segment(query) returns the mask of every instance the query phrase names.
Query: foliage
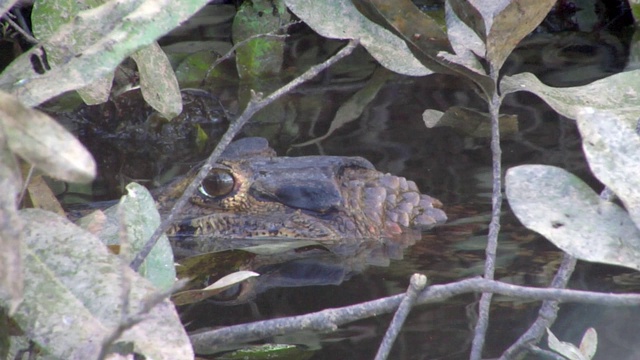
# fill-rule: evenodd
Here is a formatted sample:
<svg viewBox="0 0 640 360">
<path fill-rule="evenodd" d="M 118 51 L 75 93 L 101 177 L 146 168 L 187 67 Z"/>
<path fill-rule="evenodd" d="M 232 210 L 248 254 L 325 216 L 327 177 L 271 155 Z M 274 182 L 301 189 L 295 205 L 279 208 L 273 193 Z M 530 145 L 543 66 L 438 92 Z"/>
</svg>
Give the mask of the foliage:
<svg viewBox="0 0 640 360">
<path fill-rule="evenodd" d="M 95 164 L 84 148 L 62 127 L 32 107 L 68 91 L 77 90 L 87 103 L 103 102 L 109 95 L 113 72 L 126 57 L 131 56 L 140 69 L 142 90 L 148 102 L 170 119 L 181 110 L 177 80 L 155 39 L 180 24 L 207 2 L 142 0 L 95 2 L 88 8 L 80 8 L 77 1 L 37 0 L 34 12 L 34 31 L 42 42 L 15 60 L 0 76 L 0 182 L 4 191 L 0 197 L 0 301 L 24 332 L 51 358 L 97 358 L 104 347 L 134 343 L 135 351 L 156 359 L 193 358 L 192 349 L 172 305 L 166 299 L 150 304 L 149 297 L 170 286 L 174 273 L 165 273 L 155 286 L 125 265 L 129 262 L 109 252 L 96 236 L 45 210 L 18 210 L 16 203 L 21 185 L 16 156 L 54 177 L 72 181 L 88 181 L 95 175 Z M 466 79 L 488 104 L 489 115 L 474 109 L 451 109 L 443 114 L 427 109 L 423 117 L 431 126 L 461 123 L 468 125 L 467 117 L 490 118 L 494 166 L 494 210 L 487 253 L 496 252 L 501 200 L 499 131 L 517 126 L 511 117 L 507 128 L 500 128 L 498 112 L 505 95 L 523 90 L 537 94 L 558 112 L 577 121 L 593 173 L 622 200 L 624 208 L 601 199 L 581 181 L 561 169 L 539 166 L 517 167 L 506 173 L 506 192 L 515 213 L 525 225 L 541 233 L 569 254 L 590 261 L 599 261 L 638 269 L 640 210 L 637 179 L 640 147 L 635 124 L 640 113 L 638 71 L 621 74 L 582 87 L 559 89 L 546 86 L 529 73 L 499 78 L 500 69 L 516 44 L 540 23 L 556 1 L 507 0 L 486 2 L 481 7 L 464 0 L 448 0 L 446 7 L 446 33 L 438 22 L 419 10 L 408 0 L 390 2 L 382 0 L 337 1 L 285 0 L 288 9 L 320 34 L 331 39 L 357 39 L 383 67 L 403 75 L 422 76 L 437 72 L 454 74 Z M 93 233 L 103 232 L 107 221 L 116 223 L 109 233 L 136 251 L 157 225 L 159 216 L 149 204 L 149 194 L 134 185 L 118 209 L 111 212 L 111 220 L 99 216 L 86 226 Z M 272 73 L 281 70 L 281 39 L 249 39 L 259 33 L 276 31 L 286 14 L 282 6 L 267 28 L 246 29 L 256 21 L 236 18 L 234 34 L 251 44 L 238 52 L 243 76 Z M 380 71 L 372 82 L 343 106 L 328 134 L 355 118 L 380 88 L 387 75 Z M 256 275 L 251 273 L 237 273 L 208 289 L 185 295 L 184 303 Z M 587 359 L 595 354 L 595 341 L 586 335 L 580 353 Z M 41 45 L 48 51 L 51 69 L 33 67 L 34 59 L 41 59 Z M 565 355 L 574 348 L 563 346 L 549 333 L 549 347 Z M 172 267 L 170 252 L 165 245 L 158 268 Z M 477 136 L 488 136 L 481 123 L 464 130 Z M 132 319 L 124 330 L 122 318 L 145 315 L 143 323 Z M 476 343 L 471 357 L 479 358 L 483 340 Z M 492 259 L 488 259 L 485 277 L 493 278 Z M 475 337 L 482 339 L 484 330 L 480 321 Z M 129 218 L 142 214 L 141 225 Z M 242 8 L 243 17 L 256 9 Z M 265 59 L 276 59 L 267 65 Z"/>
</svg>

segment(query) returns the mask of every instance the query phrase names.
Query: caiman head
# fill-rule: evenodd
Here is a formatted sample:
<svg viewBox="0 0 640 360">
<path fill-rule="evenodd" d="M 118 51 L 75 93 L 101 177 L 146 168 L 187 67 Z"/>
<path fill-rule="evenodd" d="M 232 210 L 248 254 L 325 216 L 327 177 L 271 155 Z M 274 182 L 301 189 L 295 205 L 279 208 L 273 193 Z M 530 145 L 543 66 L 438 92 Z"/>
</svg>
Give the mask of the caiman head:
<svg viewBox="0 0 640 360">
<path fill-rule="evenodd" d="M 443 205 L 436 199 L 420 193 L 415 183 L 404 178 L 378 172 L 371 163 L 360 157 L 323 156 L 279 157 L 263 138 L 243 138 L 230 145 L 191 199 L 190 204 L 180 216 L 181 220 L 170 230 L 170 235 L 179 234 L 178 238 L 236 239 L 243 238 L 297 238 L 323 241 L 330 240 L 395 237 L 412 228 L 427 228 L 446 221 L 446 214 L 439 208 Z M 195 175 L 197 168 L 190 173 L 157 190 L 155 194 L 162 213 L 167 212 Z"/>
</svg>

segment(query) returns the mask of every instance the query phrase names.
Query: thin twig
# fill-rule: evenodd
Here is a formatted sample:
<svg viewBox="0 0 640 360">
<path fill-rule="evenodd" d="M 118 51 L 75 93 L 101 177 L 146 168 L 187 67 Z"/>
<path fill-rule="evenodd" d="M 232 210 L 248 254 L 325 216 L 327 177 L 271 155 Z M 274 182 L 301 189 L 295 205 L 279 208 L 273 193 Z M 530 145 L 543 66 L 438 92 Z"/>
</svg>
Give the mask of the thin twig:
<svg viewBox="0 0 640 360">
<path fill-rule="evenodd" d="M 261 94 L 252 93 L 252 97 L 243 113 L 230 124 L 228 129 L 219 142 L 214 150 L 200 170 L 197 175 L 172 208 L 169 215 L 163 220 L 161 224 L 134 259 L 130 266 L 135 270 L 137 270 L 162 234 L 168 229 L 201 182 L 207 175 L 224 150 L 231 142 L 235 136 L 248 120 L 258 111 L 271 103 L 301 84 L 315 77 L 321 72 L 348 55 L 358 46 L 358 40 L 351 40 L 349 43 L 333 56 L 324 62 L 310 68 L 305 72 L 284 86 L 275 91 L 265 98 L 261 98 Z"/>
<path fill-rule="evenodd" d="M 25 39 L 27 41 L 33 44 L 37 44 L 39 43 L 37 39 L 33 37 L 30 33 L 26 31 L 19 25 L 12 20 L 8 15 L 3 15 L 2 19 L 8 22 L 11 27 L 22 35 Z"/>
<path fill-rule="evenodd" d="M 538 318 L 524 334 L 501 355 L 500 360 L 507 360 L 516 358 L 522 351 L 529 350 L 532 345 L 538 343 L 542 337 L 546 333 L 546 329 L 554 323 L 557 317 L 557 312 L 559 308 L 559 302 L 555 300 L 545 300 L 540 308 Z M 577 259 L 565 253 L 562 262 L 555 276 L 550 285 L 551 288 L 556 288 L 560 289 L 565 288 L 575 268 Z"/>
<path fill-rule="evenodd" d="M 375 359 L 378 360 L 382 360 L 387 359 L 393 344 L 401 328 L 416 300 L 418 295 L 425 287 L 427 283 L 427 279 L 425 275 L 419 274 L 413 274 L 410 280 L 410 284 L 405 295 L 396 312 L 382 341 Z"/>
<path fill-rule="evenodd" d="M 298 331 L 302 329 L 325 332 L 334 331 L 341 325 L 354 321 L 395 311 L 404 298 L 405 294 L 401 294 L 341 308 L 329 309 L 314 313 L 303 315 L 231 326 L 220 329 L 189 335 L 196 352 L 213 351 L 229 344 L 247 342 Z M 432 285 L 418 295 L 415 304 L 442 302 L 452 297 L 471 292 L 485 292 L 494 293 L 516 298 L 523 298 L 531 300 L 558 300 L 562 302 L 574 302 L 600 304 L 611 306 L 640 306 L 640 294 L 615 294 L 563 289 L 537 288 L 520 286 L 482 278 L 472 278 L 453 283 L 440 285 Z"/>
<path fill-rule="evenodd" d="M 489 105 L 489 110 L 491 117 L 491 134 L 492 168 L 493 187 L 492 194 L 492 217 L 489 226 L 489 231 L 487 240 L 485 265 L 484 270 L 484 278 L 488 280 L 493 280 L 494 276 L 496 255 L 500 225 L 500 217 L 502 202 L 501 159 L 500 133 L 499 124 L 499 111 L 502 99 L 498 93 L 496 84 Z M 470 360 L 480 360 L 482 357 L 482 350 L 484 346 L 486 332 L 489 323 L 490 307 L 492 297 L 492 293 L 483 293 L 478 306 L 478 322 L 476 323 L 470 356 Z M 492 65 L 490 75 L 494 83 L 497 84 L 499 70 Z"/>
</svg>

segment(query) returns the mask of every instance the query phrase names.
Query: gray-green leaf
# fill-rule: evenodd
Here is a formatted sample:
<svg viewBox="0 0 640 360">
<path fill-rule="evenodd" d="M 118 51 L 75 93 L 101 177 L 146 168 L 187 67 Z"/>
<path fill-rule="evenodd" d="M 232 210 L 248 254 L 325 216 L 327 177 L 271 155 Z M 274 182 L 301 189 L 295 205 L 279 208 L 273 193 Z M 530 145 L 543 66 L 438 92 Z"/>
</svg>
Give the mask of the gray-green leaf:
<svg viewBox="0 0 640 360">
<path fill-rule="evenodd" d="M 61 217 L 52 213 L 36 209 L 21 210 L 21 217 L 25 224 L 26 251 L 25 258 L 25 296 L 14 317 L 20 327 L 48 353 L 63 359 L 94 359 L 102 341 L 121 321 L 123 284 L 125 280 L 130 283 L 129 301 L 131 314 L 138 312 L 148 297 L 158 290 L 147 281 L 134 272 L 115 255 L 108 252 L 106 247 L 94 236 Z M 119 340 L 135 343 L 135 351 L 153 359 L 193 359 L 192 349 L 172 303 L 168 300 L 164 300 L 150 310 L 142 321 L 126 332 Z"/>
<path fill-rule="evenodd" d="M 359 12 L 350 0 L 321 1 L 309 0 L 284 0 L 292 12 L 300 18 L 319 34 L 326 37 L 336 39 L 357 39 L 381 65 L 397 73 L 414 76 L 423 76 L 432 73 L 415 58 L 404 41 L 382 27 L 372 22 Z"/>
<path fill-rule="evenodd" d="M 15 153 L 33 165 L 39 168 L 49 175 L 65 181 L 76 182 L 87 182 L 92 181 L 96 173 L 96 164 L 91 155 L 80 142 L 63 127 L 50 117 L 42 112 L 25 107 L 16 97 L 0 91 L 0 131 L 4 131 L 9 148 Z"/>
<path fill-rule="evenodd" d="M 531 73 L 525 73 L 504 77 L 500 84 L 503 95 L 514 92 L 521 91 L 531 92 L 539 96 L 557 112 L 571 119 L 576 119 L 581 110 L 585 107 L 590 107 L 596 110 L 610 110 L 629 121 L 636 120 L 640 113 L 640 70 L 635 70 L 614 75 L 583 86 L 560 88 L 551 87 L 544 84 Z"/>
<path fill-rule="evenodd" d="M 633 125 L 611 111 L 596 111 L 592 109 L 586 109 L 578 114 L 577 123 L 583 139 L 583 148 L 593 174 L 608 187 L 621 199 L 635 224 L 640 227 L 640 170 L 640 137 L 636 131 L 637 122 Z M 640 243 L 634 244 L 640 248 Z"/>
<path fill-rule="evenodd" d="M 640 232 L 625 210 L 613 203 L 602 200 L 591 188 L 575 176 L 560 168 L 542 165 L 524 165 L 508 169 L 506 176 L 506 194 L 512 209 L 520 221 L 528 228 L 540 233 L 565 252 L 579 259 L 629 267 L 640 271 Z"/>
</svg>

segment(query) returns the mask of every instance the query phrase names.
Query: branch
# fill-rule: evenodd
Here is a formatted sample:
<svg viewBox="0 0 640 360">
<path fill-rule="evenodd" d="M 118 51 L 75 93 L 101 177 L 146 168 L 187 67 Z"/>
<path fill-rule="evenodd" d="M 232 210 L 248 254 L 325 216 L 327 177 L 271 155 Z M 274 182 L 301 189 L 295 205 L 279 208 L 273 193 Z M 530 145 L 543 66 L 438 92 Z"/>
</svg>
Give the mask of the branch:
<svg viewBox="0 0 640 360">
<path fill-rule="evenodd" d="M 410 284 L 405 295 L 396 312 L 383 339 L 377 354 L 374 360 L 382 360 L 387 359 L 393 344 L 401 328 L 416 300 L 419 293 L 425 288 L 427 281 L 426 275 L 418 274 L 413 274 L 410 280 Z"/>
<path fill-rule="evenodd" d="M 533 345 L 538 343 L 547 330 L 555 321 L 557 317 L 557 312 L 559 308 L 559 302 L 556 300 L 545 300 L 540 308 L 538 318 L 524 334 L 502 354 L 499 360 L 504 360 L 513 359 L 524 350 L 529 350 Z M 568 254 L 564 254 L 562 262 L 555 276 L 550 285 L 551 288 L 565 288 L 575 268 L 576 263 L 576 259 Z"/>
<path fill-rule="evenodd" d="M 502 202 L 502 186 L 501 153 L 499 119 L 499 111 L 502 101 L 497 89 L 499 70 L 492 65 L 490 75 L 493 81 L 494 85 L 493 93 L 488 105 L 491 118 L 491 139 L 492 161 L 492 177 L 493 181 L 492 198 L 492 215 L 487 240 L 485 265 L 484 270 L 484 278 L 488 280 L 493 280 L 495 269 L 496 254 L 500 229 L 500 218 Z M 484 346 L 486 332 L 489 323 L 490 307 L 492 297 L 492 293 L 483 293 L 478 306 L 479 309 L 478 320 L 475 327 L 470 358 L 472 360 L 480 360 L 482 356 L 482 350 Z"/>
<path fill-rule="evenodd" d="M 303 329 L 324 332 L 335 331 L 339 326 L 350 322 L 391 312 L 398 308 L 405 295 L 402 294 L 345 307 L 324 310 L 319 312 L 297 316 L 256 322 L 231 326 L 220 329 L 192 334 L 190 338 L 196 352 L 213 351 L 231 343 L 240 343 L 254 341 L 265 338 L 297 331 Z M 613 294 L 574 290 L 524 287 L 481 278 L 472 278 L 449 284 L 439 285 L 432 285 L 418 295 L 415 304 L 421 304 L 441 302 L 455 296 L 471 292 L 478 292 L 495 293 L 512 297 L 539 300 L 557 300 L 563 302 L 576 302 L 602 304 L 612 306 L 640 306 L 640 294 Z"/>
<path fill-rule="evenodd" d="M 186 204 L 201 182 L 207 175 L 224 150 L 231 142 L 238 132 L 251 117 L 258 111 L 271 103 L 301 84 L 312 79 L 321 72 L 348 55 L 358 46 L 358 40 L 351 40 L 346 46 L 333 56 L 324 62 L 310 68 L 301 75 L 265 98 L 260 94 L 253 93 L 250 101 L 242 114 L 231 123 L 214 150 L 191 183 L 186 189 L 182 195 L 174 205 L 169 214 L 162 222 L 130 265 L 132 269 L 137 270 L 149 253 L 159 238 L 171 225 L 182 209 Z"/>
</svg>

